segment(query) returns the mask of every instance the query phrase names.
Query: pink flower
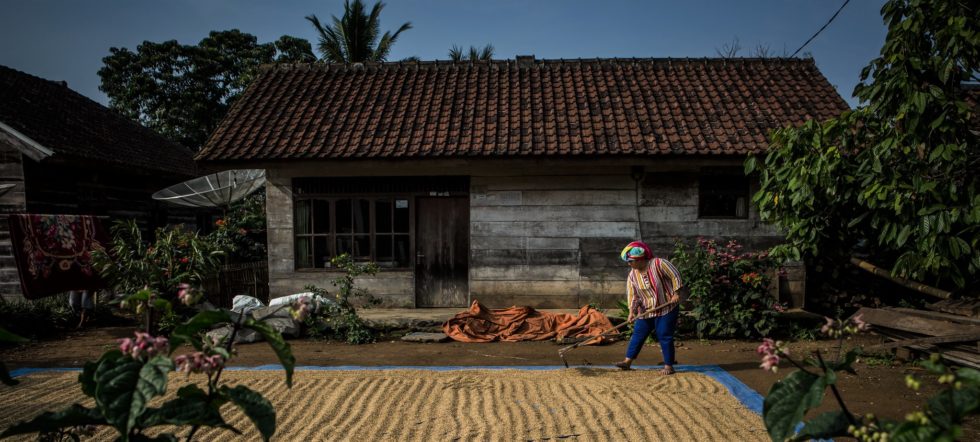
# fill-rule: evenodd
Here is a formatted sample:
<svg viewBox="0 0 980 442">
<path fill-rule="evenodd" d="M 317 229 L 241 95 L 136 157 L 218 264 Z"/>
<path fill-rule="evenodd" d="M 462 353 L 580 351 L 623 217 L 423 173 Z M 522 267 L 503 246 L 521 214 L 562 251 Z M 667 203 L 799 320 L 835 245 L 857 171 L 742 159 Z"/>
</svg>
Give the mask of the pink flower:
<svg viewBox="0 0 980 442">
<path fill-rule="evenodd" d="M 766 354 L 762 359 L 762 363 L 760 364 L 760 368 L 775 373 L 778 369 L 778 365 L 780 361 L 780 357 L 775 354 Z"/>
<path fill-rule="evenodd" d="M 865 331 L 870 328 L 870 324 L 869 324 L 863 320 L 863 314 L 859 314 L 851 318 L 851 322 L 855 327 L 859 331 Z"/>
<path fill-rule="evenodd" d="M 828 317 L 825 317 L 826 322 L 820 329 L 821 333 L 831 336 L 835 333 L 833 333 L 836 329 L 836 321 Z"/>
<path fill-rule="evenodd" d="M 766 337 L 756 350 L 757 354 L 762 355 L 762 363 L 759 367 L 765 370 L 776 372 L 778 364 L 780 360 L 780 354 L 785 355 L 789 355 L 789 349 L 785 347 L 781 341 L 775 341 Z"/>
<path fill-rule="evenodd" d="M 208 356 L 201 352 L 197 352 L 190 354 L 177 356 L 174 360 L 178 372 L 193 373 L 203 373 L 209 375 L 216 372 L 223 367 L 225 361 L 223 357 L 217 354 Z"/>
<path fill-rule="evenodd" d="M 765 338 L 761 344 L 757 348 L 757 354 L 761 355 L 773 353 L 775 350 L 775 341 L 770 338 Z"/>
<path fill-rule="evenodd" d="M 186 257 L 183 257 L 179 259 L 180 263 L 186 264 L 190 262 L 190 259 Z"/>
<path fill-rule="evenodd" d="M 782 313 L 786 311 L 786 307 L 779 303 L 774 303 L 772 307 L 775 312 Z"/>
<path fill-rule="evenodd" d="M 195 304 L 202 298 L 202 294 L 200 291 L 193 288 L 188 284 L 184 283 L 180 283 L 178 287 L 179 288 L 177 296 L 181 303 L 188 306 Z"/>
<path fill-rule="evenodd" d="M 167 338 L 163 337 L 155 337 L 143 332 L 135 332 L 135 338 L 125 338 L 119 340 L 120 344 L 119 348 L 122 353 L 129 356 L 134 359 L 148 359 L 158 354 L 163 354 L 169 352 L 169 342 Z"/>
</svg>

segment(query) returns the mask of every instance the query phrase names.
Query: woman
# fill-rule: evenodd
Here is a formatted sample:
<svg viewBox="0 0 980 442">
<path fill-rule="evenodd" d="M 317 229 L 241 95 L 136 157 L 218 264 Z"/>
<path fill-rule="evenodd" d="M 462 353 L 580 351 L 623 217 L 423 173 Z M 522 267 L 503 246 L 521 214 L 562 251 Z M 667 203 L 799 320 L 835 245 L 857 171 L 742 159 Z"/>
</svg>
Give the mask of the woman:
<svg viewBox="0 0 980 442">
<path fill-rule="evenodd" d="M 683 285 L 678 270 L 668 261 L 661 258 L 654 258 L 647 244 L 637 241 L 626 246 L 621 253 L 621 258 L 628 263 L 631 268 L 627 281 L 627 288 L 629 312 L 628 321 L 634 323 L 633 332 L 627 351 L 625 359 L 614 365 L 624 370 L 629 370 L 633 361 L 638 355 L 645 341 L 651 333 L 655 333 L 660 344 L 664 359 L 664 368 L 659 371 L 664 375 L 674 374 L 673 366 L 676 362 L 674 356 L 674 337 L 679 311 L 678 306 Z"/>
</svg>

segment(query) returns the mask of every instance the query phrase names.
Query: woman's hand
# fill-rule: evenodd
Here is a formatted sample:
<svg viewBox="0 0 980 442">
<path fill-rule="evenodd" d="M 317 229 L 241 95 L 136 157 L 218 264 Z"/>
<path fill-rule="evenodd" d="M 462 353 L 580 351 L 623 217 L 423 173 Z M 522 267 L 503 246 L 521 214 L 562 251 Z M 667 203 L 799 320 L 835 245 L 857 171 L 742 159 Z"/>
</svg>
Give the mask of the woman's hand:
<svg viewBox="0 0 980 442">
<path fill-rule="evenodd" d="M 627 322 L 631 323 L 635 321 L 635 316 L 631 313 L 628 315 Z"/>
</svg>

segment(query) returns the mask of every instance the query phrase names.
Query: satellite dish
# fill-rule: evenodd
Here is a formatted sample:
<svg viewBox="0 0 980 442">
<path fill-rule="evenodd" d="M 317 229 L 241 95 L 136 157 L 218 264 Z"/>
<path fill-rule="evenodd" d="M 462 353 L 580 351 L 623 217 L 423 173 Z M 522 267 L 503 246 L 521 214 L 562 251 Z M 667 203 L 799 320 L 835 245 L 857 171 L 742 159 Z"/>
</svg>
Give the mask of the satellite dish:
<svg viewBox="0 0 980 442">
<path fill-rule="evenodd" d="M 15 187 L 16 187 L 16 184 L 12 183 L 7 183 L 9 184 L 0 184 L 0 196 L 4 195 L 10 191 Z"/>
<path fill-rule="evenodd" d="M 188 207 L 227 207 L 232 203 L 241 199 L 263 186 L 265 182 L 265 171 L 261 169 L 241 169 L 237 170 L 228 170 L 209 175 L 196 178 L 169 187 L 152 194 L 153 199 L 176 205 Z"/>
</svg>

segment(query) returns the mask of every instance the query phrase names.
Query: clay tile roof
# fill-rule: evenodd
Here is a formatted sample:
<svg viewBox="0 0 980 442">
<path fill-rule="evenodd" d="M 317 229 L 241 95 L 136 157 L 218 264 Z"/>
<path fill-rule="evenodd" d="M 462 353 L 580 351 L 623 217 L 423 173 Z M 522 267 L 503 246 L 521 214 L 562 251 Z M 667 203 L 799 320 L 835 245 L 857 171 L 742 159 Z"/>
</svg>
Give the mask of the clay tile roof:
<svg viewBox="0 0 980 442">
<path fill-rule="evenodd" d="M 173 142 L 68 88 L 65 83 L 46 80 L 0 65 L 0 135 L 17 138 L 26 137 L 31 141 L 25 142 L 47 153 L 43 155 L 64 160 L 86 160 L 135 172 L 161 174 L 177 177 L 193 176 L 197 173 L 192 150 Z"/>
<path fill-rule="evenodd" d="M 770 129 L 836 116 L 849 107 L 809 59 L 644 59 L 530 60 L 483 62 L 408 62 L 375 64 L 311 64 L 267 66 L 230 111 L 197 156 L 204 161 L 371 158 L 500 157 L 695 154 L 742 154 L 764 150 Z"/>
</svg>

